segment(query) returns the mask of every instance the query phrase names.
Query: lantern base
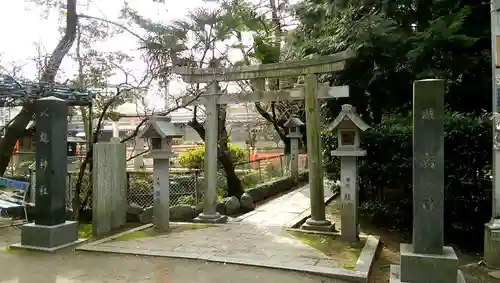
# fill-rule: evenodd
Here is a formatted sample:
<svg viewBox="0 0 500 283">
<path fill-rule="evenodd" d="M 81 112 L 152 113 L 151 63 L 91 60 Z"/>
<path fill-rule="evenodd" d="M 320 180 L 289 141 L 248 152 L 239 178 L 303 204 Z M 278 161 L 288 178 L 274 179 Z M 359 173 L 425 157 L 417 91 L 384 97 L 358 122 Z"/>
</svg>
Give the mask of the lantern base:
<svg viewBox="0 0 500 283">
<path fill-rule="evenodd" d="M 222 215 L 216 212 L 215 214 L 206 214 L 202 212 L 203 213 L 200 213 L 198 217 L 194 218 L 193 221 L 195 223 L 226 223 L 228 219 L 229 218 L 225 215 Z"/>
</svg>

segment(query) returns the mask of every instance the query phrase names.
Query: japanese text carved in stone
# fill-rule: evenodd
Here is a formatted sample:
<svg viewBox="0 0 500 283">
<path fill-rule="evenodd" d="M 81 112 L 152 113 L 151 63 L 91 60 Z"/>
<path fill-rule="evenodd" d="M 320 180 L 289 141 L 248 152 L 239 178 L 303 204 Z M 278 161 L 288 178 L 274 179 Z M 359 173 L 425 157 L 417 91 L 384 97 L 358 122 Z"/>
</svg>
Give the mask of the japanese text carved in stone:
<svg viewBox="0 0 500 283">
<path fill-rule="evenodd" d="M 44 196 L 47 195 L 48 195 L 48 191 L 46 187 L 47 186 L 42 185 L 39 187 L 40 191 L 40 195 Z"/>
<path fill-rule="evenodd" d="M 47 160 L 43 159 L 41 159 L 40 162 L 40 168 L 42 169 L 46 169 L 48 165 L 48 164 Z"/>
<path fill-rule="evenodd" d="M 427 212 L 429 212 L 433 210 L 435 206 L 434 201 L 431 199 L 427 199 L 423 201 L 422 206 L 423 210 Z"/>
<path fill-rule="evenodd" d="M 428 153 L 425 153 L 420 164 L 421 164 L 422 167 L 427 168 L 434 169 L 436 166 L 436 157 L 432 156 Z"/>
<path fill-rule="evenodd" d="M 428 108 L 424 110 L 423 109 L 421 117 L 423 121 L 424 120 L 434 120 L 435 118 L 435 113 L 434 109 L 430 108 Z"/>
<path fill-rule="evenodd" d="M 349 193 L 345 193 L 347 194 L 344 194 L 344 202 L 349 203 L 349 204 L 352 203 L 351 195 Z"/>
<path fill-rule="evenodd" d="M 46 132 L 41 132 L 40 135 L 40 142 L 47 143 L 49 142 L 48 136 Z"/>
</svg>

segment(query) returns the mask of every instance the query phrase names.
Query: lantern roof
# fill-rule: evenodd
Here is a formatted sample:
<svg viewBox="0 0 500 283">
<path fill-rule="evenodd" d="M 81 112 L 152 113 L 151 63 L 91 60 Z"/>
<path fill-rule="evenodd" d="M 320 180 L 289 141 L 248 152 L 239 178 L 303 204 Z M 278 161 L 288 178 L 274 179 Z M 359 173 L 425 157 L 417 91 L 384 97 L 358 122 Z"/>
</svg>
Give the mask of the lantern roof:
<svg viewBox="0 0 500 283">
<path fill-rule="evenodd" d="M 163 116 L 153 116 L 149 118 L 149 119 L 141 133 L 140 132 L 140 137 L 149 138 L 162 138 L 172 137 L 170 138 L 178 137 L 182 137 L 183 135 L 175 125 L 175 124 L 171 122 L 171 117 Z"/>
<path fill-rule="evenodd" d="M 336 129 L 340 124 L 347 120 L 350 120 L 356 127 L 362 131 L 364 131 L 370 128 L 370 126 L 363 121 L 360 116 L 356 113 L 356 108 L 349 104 L 345 104 L 343 105 L 342 106 L 341 111 L 334 121 L 329 125 L 328 130 L 332 131 Z"/>
<path fill-rule="evenodd" d="M 287 128 L 291 128 L 303 126 L 304 124 L 298 117 L 297 115 L 293 114 L 292 114 L 288 120 L 284 123 L 283 127 Z"/>
</svg>

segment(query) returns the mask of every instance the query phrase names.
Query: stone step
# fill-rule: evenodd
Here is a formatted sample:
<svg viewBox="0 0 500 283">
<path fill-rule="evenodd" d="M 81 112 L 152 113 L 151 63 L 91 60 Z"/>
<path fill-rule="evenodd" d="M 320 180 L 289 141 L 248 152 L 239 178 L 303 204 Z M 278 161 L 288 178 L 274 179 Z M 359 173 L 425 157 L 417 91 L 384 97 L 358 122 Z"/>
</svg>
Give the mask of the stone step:
<svg viewBox="0 0 500 283">
<path fill-rule="evenodd" d="M 390 268 L 390 283 L 420 283 L 418 282 L 401 282 L 400 277 L 400 266 L 398 265 L 391 265 Z M 457 272 L 457 283 L 464 283 L 466 282 L 464 277 L 461 271 L 459 269 Z M 434 282 L 437 283 L 441 283 L 439 282 Z"/>
</svg>

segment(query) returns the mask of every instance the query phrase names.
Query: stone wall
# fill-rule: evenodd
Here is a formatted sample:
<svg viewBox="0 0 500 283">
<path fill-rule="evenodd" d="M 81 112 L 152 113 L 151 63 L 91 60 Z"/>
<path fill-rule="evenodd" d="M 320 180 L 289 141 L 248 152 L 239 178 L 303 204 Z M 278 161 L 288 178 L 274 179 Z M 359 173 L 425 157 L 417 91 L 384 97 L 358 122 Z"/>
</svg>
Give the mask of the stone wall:
<svg viewBox="0 0 500 283">
<path fill-rule="evenodd" d="M 126 164 L 126 145 L 118 142 L 95 143 L 93 154 L 93 172 L 92 221 L 93 235 L 99 235 L 108 232 L 125 224 L 126 220 L 127 203 Z"/>
</svg>

